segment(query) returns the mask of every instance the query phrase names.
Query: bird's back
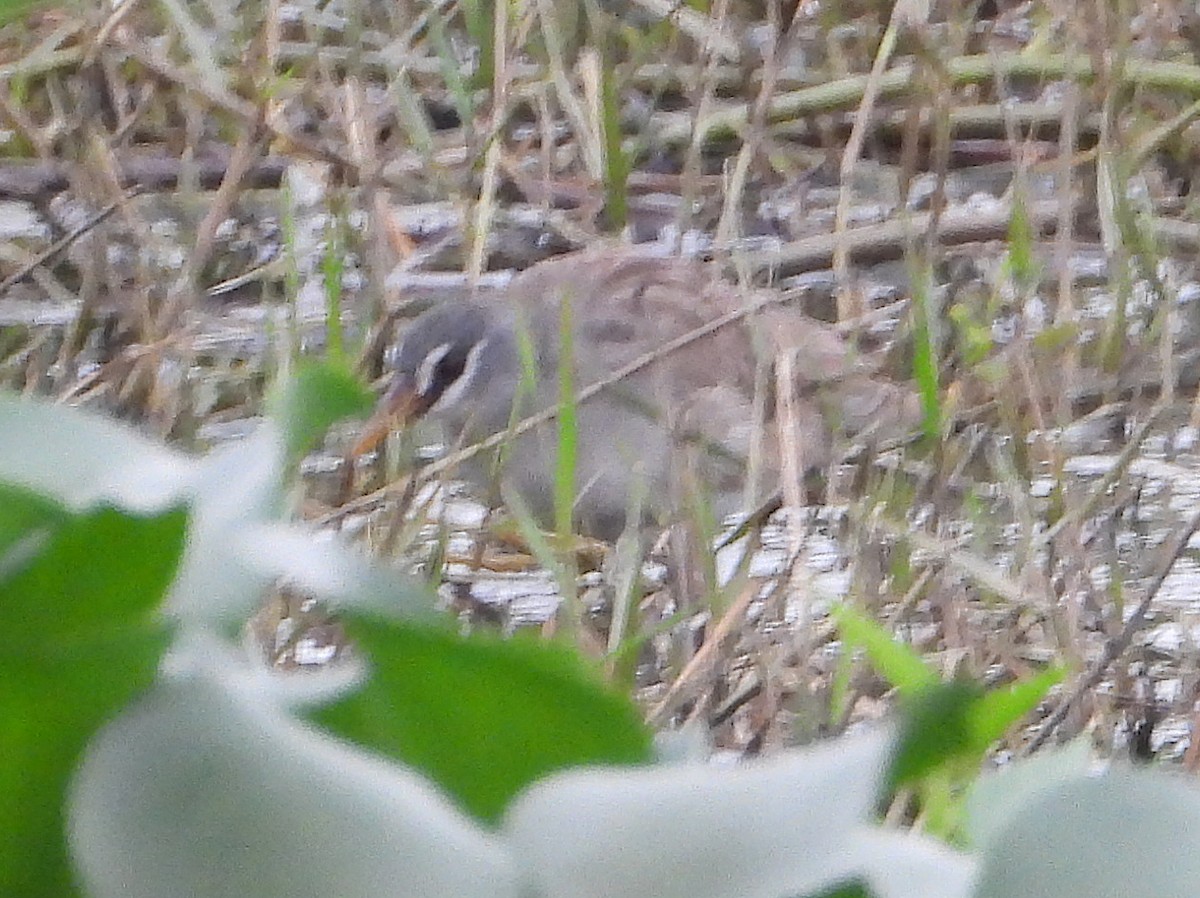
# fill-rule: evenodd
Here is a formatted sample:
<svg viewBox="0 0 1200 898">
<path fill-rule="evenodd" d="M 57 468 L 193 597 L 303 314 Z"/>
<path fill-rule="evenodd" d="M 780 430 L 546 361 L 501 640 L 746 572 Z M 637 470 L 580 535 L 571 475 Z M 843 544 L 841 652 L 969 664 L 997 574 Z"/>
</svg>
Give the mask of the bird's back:
<svg viewBox="0 0 1200 898">
<path fill-rule="evenodd" d="M 751 455 L 759 455 L 766 475 L 761 486 L 748 492 L 753 502 L 776 489 L 778 461 L 774 429 L 762 426 L 771 418 L 774 387 L 769 368 L 782 350 L 797 350 L 797 382 L 806 394 L 797 399 L 795 424 L 807 468 L 827 462 L 831 439 L 811 386 L 823 382 L 838 385 L 858 377 L 845 345 L 833 329 L 785 305 L 763 302 L 765 294 L 741 289 L 723 279 L 717 265 L 652 255 L 640 250 L 603 250 L 572 254 L 538 264 L 514 279 L 502 300 L 514 309 L 537 353 L 537 407 L 555 404 L 560 393 L 557 373 L 565 362 L 558 335 L 568 318 L 572 327 L 571 372 L 576 391 L 651 356 L 649 363 L 579 407 L 578 479 L 581 492 L 580 509 L 595 518 L 589 529 L 610 535 L 615 521 L 623 521 L 632 483 L 638 483 L 647 507 L 658 512 L 674 504 L 681 475 L 697 477 L 718 499 L 719 511 L 735 508 Z M 511 453 L 510 476 L 534 506 L 550 501 L 545 471 L 529 470 L 529 464 L 547 464 L 555 449 L 552 427 L 526 439 L 523 452 Z M 746 306 L 755 306 L 754 313 L 700 334 L 701 329 Z M 672 342 L 692 332 L 699 335 L 687 344 L 668 347 Z"/>
<path fill-rule="evenodd" d="M 799 470 L 826 464 L 833 430 L 856 432 L 883 419 L 888 435 L 912 423 L 915 402 L 908 390 L 877 380 L 850 352 L 835 330 L 760 291 L 744 290 L 723 279 L 717 265 L 653 255 L 642 249 L 602 249 L 570 254 L 536 265 L 515 278 L 501 295 L 472 306 L 472 318 L 485 322 L 485 350 L 464 354 L 475 381 L 456 403 L 438 403 L 432 409 L 468 443 L 504 430 L 509 422 L 556 405 L 567 373 L 574 393 L 601 381 L 614 381 L 576 407 L 578 518 L 584 530 L 609 539 L 620 532 L 635 494 L 646 516 L 662 520 L 679 507 L 681 492 L 699 484 L 725 512 L 763 499 L 777 488 L 781 446 L 800 456 Z M 551 517 L 560 429 L 549 422 L 519 436 L 505 448 L 502 478 L 545 521 Z M 452 357 L 446 348 L 456 341 L 436 333 L 428 318 L 418 330 L 427 346 L 414 363 L 418 372 Z M 787 402 L 780 401 L 775 366 L 782 354 L 790 354 L 792 374 Z M 747 470 L 763 471 L 763 479 L 744 492 Z M 638 369 L 615 381 L 614 374 L 636 362 Z"/>
<path fill-rule="evenodd" d="M 543 355 L 539 361 L 545 370 L 554 370 L 560 361 L 555 354 L 558 340 L 548 339 L 562 327 L 563 316 L 569 314 L 573 333 L 574 369 L 582 376 L 598 380 L 727 313 L 737 306 L 736 290 L 717 278 L 714 266 L 632 250 L 609 250 L 574 253 L 536 265 L 513 280 L 507 292 L 512 301 L 525 310 Z M 721 383 L 752 389 L 755 367 L 743 327 L 729 326 L 663 356 L 629 381 L 642 389 L 650 380 L 667 393 L 659 398 L 677 400 L 691 390 Z"/>
</svg>

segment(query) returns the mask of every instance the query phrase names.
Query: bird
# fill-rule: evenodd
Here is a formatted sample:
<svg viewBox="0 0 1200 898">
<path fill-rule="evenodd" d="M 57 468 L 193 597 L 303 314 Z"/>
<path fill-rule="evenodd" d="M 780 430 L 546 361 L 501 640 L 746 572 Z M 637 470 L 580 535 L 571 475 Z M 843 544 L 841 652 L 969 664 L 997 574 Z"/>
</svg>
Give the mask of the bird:
<svg viewBox="0 0 1200 898">
<path fill-rule="evenodd" d="M 611 542 L 630 527 L 670 524 L 698 493 L 718 516 L 751 510 L 778 490 L 783 450 L 801 453 L 805 471 L 829 464 L 837 436 L 898 437 L 918 420 L 917 398 L 906 386 L 883 378 L 830 325 L 803 314 L 771 290 L 745 290 L 725 279 L 717 263 L 661 254 L 642 247 L 602 247 L 574 251 L 537 263 L 514 277 L 500 293 L 483 298 L 445 300 L 413 319 L 399 342 L 388 389 L 352 451 L 356 457 L 373 450 L 392 429 L 423 417 L 439 421 L 461 446 L 507 432 L 515 421 L 555 408 L 561 400 L 564 373 L 573 389 L 603 384 L 574 407 L 576 432 L 574 525 L 580 534 Z M 501 485 L 501 495 L 516 494 L 541 525 L 552 525 L 559 429 L 552 419 L 502 441 L 502 467 L 476 456 L 461 473 L 470 482 Z M 790 439 L 781 439 L 778 373 L 785 354 L 790 354 Z"/>
</svg>

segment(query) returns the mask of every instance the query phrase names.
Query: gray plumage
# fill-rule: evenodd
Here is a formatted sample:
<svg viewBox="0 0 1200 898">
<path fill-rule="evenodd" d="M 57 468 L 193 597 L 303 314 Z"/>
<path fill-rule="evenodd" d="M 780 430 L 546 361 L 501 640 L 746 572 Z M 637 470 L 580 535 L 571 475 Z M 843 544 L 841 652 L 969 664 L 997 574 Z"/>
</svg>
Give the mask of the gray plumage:
<svg viewBox="0 0 1200 898">
<path fill-rule="evenodd" d="M 784 305 L 771 305 L 663 356 L 578 407 L 577 520 L 581 531 L 611 540 L 624 528 L 632 490 L 643 494 L 643 517 L 663 521 L 672 516 L 686 491 L 700 486 L 721 514 L 757 503 L 778 489 L 779 457 L 773 414 L 771 365 L 781 352 L 795 350 L 793 406 L 797 435 L 785 444 L 800 447 L 805 469 L 828 463 L 833 430 L 894 435 L 916 421 L 916 401 L 908 390 L 873 378 L 867 367 L 854 359 L 834 330 Z M 642 251 L 605 249 L 570 254 L 537 265 L 515 278 L 502 294 L 478 301 L 446 302 L 416 319 L 405 334 L 396 358 L 394 394 L 412 394 L 411 414 L 426 414 L 444 423 L 449 436 L 466 445 L 508 428 L 517 397 L 520 418 L 558 403 L 560 370 L 569 360 L 575 392 L 673 340 L 757 298 L 722 280 L 715 265 L 650 255 Z M 551 516 L 558 433 L 553 421 L 512 440 L 501 476 L 546 523 Z M 565 319 L 571 324 L 571 358 L 566 359 L 560 337 Z M 484 462 L 463 472 L 470 479 L 484 481 L 491 466 Z M 747 489 L 746 477 L 751 456 L 764 476 Z"/>
</svg>

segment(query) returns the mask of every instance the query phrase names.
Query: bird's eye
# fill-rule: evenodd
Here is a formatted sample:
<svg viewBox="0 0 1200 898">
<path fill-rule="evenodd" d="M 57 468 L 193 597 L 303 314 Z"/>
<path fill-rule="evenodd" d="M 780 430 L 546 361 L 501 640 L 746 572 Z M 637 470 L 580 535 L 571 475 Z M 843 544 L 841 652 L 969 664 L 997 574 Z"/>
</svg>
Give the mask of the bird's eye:
<svg viewBox="0 0 1200 898">
<path fill-rule="evenodd" d="M 415 374 L 415 384 L 417 395 L 435 397 L 445 390 L 462 372 L 462 360 L 454 361 L 453 344 L 447 342 L 439 345 L 429 352 L 422 361 Z"/>
<path fill-rule="evenodd" d="M 456 348 L 445 355 L 436 363 L 433 378 L 434 389 L 440 392 L 444 392 L 454 384 L 463 376 L 466 363 L 466 357 L 462 351 Z"/>
</svg>

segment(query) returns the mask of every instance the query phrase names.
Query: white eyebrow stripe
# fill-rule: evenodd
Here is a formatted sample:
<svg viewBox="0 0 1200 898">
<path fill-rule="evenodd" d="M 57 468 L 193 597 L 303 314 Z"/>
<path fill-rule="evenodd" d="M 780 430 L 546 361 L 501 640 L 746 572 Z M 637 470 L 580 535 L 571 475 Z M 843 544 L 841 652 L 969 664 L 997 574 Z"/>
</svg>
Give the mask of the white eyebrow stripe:
<svg viewBox="0 0 1200 898">
<path fill-rule="evenodd" d="M 489 344 L 489 340 L 485 337 L 474 344 L 469 351 L 465 360 L 462 373 L 455 379 L 430 408 L 428 412 L 435 413 L 441 409 L 449 408 L 459 402 L 470 388 L 479 369 L 481 356 Z"/>
<path fill-rule="evenodd" d="M 432 386 L 437 365 L 442 361 L 452 348 L 452 343 L 444 342 L 428 353 L 422 361 L 415 374 L 415 387 L 417 395 L 426 396 Z"/>
</svg>

